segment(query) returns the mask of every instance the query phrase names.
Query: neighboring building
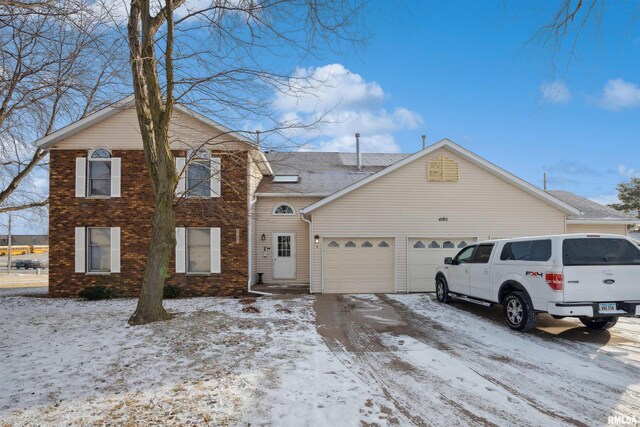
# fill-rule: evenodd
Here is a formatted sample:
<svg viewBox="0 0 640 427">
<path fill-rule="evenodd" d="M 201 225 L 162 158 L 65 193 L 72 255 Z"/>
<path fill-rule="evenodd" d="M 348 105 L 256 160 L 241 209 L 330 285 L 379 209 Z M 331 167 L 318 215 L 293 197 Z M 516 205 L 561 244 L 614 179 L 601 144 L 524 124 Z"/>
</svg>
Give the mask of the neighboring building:
<svg viewBox="0 0 640 427">
<path fill-rule="evenodd" d="M 311 293 L 432 291 L 435 266 L 465 245 L 482 239 L 579 232 L 602 232 L 622 234 L 638 220 L 566 192 L 545 192 L 446 139 L 411 155 L 292 152 L 263 152 L 251 141 L 183 107 L 177 107 L 172 128 L 172 148 L 180 171 L 190 150 L 209 140 L 216 144 L 187 168 L 178 190 L 192 189 L 176 208 L 178 245 L 170 266 L 168 283 L 180 286 L 184 295 L 229 295 L 247 292 L 260 272 L 265 282 L 309 284 Z M 153 201 L 134 110 L 125 102 L 118 108 L 105 109 L 38 142 L 51 152 L 50 208 L 50 295 L 73 296 L 85 287 L 97 284 L 112 286 L 120 295 L 138 294 L 149 241 Z M 206 186 L 189 186 L 189 180 L 212 171 L 220 170 Z"/>
<path fill-rule="evenodd" d="M 49 244 L 49 235 L 12 235 L 12 245 L 19 246 L 45 246 Z M 0 246 L 8 246 L 8 235 L 0 235 Z"/>
</svg>

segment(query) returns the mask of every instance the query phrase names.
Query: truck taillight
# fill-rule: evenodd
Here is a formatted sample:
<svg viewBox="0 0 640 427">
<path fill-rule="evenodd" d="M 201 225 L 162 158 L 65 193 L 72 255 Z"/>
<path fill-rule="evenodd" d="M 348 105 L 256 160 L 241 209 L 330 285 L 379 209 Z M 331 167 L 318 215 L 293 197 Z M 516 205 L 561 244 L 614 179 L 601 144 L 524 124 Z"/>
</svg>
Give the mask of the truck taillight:
<svg viewBox="0 0 640 427">
<path fill-rule="evenodd" d="M 555 291 L 562 291 L 563 289 L 563 285 L 564 281 L 562 273 L 545 273 L 545 279 L 549 286 Z"/>
</svg>

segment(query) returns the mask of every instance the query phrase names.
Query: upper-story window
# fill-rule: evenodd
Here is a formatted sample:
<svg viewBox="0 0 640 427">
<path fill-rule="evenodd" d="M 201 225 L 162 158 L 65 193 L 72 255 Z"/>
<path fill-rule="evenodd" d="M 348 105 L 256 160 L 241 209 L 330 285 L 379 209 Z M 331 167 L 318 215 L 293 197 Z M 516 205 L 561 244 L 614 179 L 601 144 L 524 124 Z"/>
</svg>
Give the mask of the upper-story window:
<svg viewBox="0 0 640 427">
<path fill-rule="evenodd" d="M 212 174 L 211 161 L 211 154 L 205 150 L 199 150 L 191 153 L 189 163 L 187 169 L 187 197 L 211 197 L 211 178 Z"/>
<path fill-rule="evenodd" d="M 281 203 L 276 205 L 273 211 L 273 215 L 294 215 L 295 213 L 294 207 L 287 203 Z"/>
<path fill-rule="evenodd" d="M 88 187 L 87 191 L 88 196 L 103 196 L 107 197 L 111 196 L 111 162 L 112 158 L 111 153 L 109 150 L 101 148 L 93 150 L 89 153 L 88 164 Z"/>
</svg>

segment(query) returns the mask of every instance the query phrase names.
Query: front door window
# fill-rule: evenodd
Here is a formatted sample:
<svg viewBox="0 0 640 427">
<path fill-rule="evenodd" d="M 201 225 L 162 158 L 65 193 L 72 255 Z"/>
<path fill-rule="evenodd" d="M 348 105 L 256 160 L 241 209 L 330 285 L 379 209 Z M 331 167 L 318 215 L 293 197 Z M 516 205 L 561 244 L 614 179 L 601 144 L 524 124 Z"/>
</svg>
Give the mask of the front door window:
<svg viewBox="0 0 640 427">
<path fill-rule="evenodd" d="M 277 249 L 278 257 L 291 257 L 291 236 L 278 236 L 277 239 Z"/>
</svg>

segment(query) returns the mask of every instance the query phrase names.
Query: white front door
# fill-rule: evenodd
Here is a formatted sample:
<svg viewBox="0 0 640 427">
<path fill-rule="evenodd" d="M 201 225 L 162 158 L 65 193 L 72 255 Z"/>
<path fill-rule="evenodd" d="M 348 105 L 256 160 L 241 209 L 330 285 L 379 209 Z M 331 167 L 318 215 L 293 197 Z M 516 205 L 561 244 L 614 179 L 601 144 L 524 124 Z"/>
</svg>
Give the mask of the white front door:
<svg viewBox="0 0 640 427">
<path fill-rule="evenodd" d="M 294 279 L 296 275 L 296 256 L 295 233 L 273 233 L 273 279 Z"/>
</svg>

